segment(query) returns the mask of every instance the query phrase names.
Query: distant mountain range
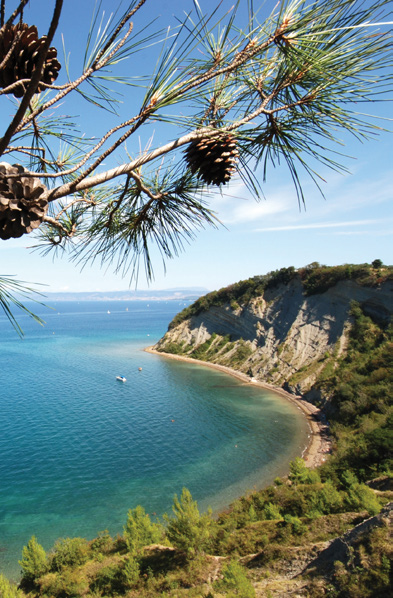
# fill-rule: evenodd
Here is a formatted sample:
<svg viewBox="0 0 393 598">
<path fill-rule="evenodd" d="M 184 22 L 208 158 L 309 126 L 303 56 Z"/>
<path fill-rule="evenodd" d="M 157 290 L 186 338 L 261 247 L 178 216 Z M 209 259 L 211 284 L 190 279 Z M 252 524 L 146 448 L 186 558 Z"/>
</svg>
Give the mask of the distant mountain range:
<svg viewBox="0 0 393 598">
<path fill-rule="evenodd" d="M 109 300 L 114 301 L 144 301 L 167 300 L 195 300 L 208 292 L 207 288 L 197 287 L 181 288 L 175 288 L 159 290 L 133 290 L 98 292 L 71 292 L 45 293 L 45 298 L 52 301 L 105 301 Z"/>
</svg>

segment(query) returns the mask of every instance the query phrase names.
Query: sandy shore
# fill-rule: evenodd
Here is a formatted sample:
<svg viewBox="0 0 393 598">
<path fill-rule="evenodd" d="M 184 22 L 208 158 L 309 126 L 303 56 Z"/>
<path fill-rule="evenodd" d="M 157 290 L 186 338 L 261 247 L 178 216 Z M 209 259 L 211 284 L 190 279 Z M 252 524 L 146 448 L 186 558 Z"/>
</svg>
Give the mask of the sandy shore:
<svg viewBox="0 0 393 598">
<path fill-rule="evenodd" d="M 250 384 L 261 387 L 286 398 L 296 405 L 305 415 L 310 429 L 310 437 L 309 444 L 305 448 L 302 455 L 307 467 L 315 468 L 323 463 L 331 451 L 331 443 L 328 431 L 328 427 L 324 421 L 320 410 L 314 405 L 297 396 L 291 394 L 278 387 L 275 387 L 267 383 L 261 382 L 229 367 L 198 360 L 192 358 L 171 354 L 156 351 L 153 347 L 147 347 L 145 351 L 162 357 L 201 365 L 224 372 L 236 378 L 246 384 Z"/>
</svg>

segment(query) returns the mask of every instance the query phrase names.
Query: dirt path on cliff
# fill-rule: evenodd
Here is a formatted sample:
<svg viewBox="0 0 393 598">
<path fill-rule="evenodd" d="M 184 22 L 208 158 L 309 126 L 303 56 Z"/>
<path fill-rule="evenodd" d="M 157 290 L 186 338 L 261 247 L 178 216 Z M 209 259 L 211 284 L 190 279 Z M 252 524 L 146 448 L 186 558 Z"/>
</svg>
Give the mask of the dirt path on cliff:
<svg viewBox="0 0 393 598">
<path fill-rule="evenodd" d="M 251 384 L 268 390 L 285 398 L 293 403 L 303 412 L 307 419 L 310 431 L 310 436 L 308 446 L 306 446 L 302 454 L 304 460 L 307 467 L 313 468 L 317 467 L 323 463 L 331 452 L 331 444 L 328 426 L 320 409 L 298 396 L 289 393 L 278 387 L 275 387 L 267 383 L 259 381 L 233 369 L 228 367 L 187 357 L 156 351 L 152 346 L 145 349 L 145 351 L 159 356 L 165 358 L 197 364 L 221 371 L 234 377 L 246 384 Z"/>
</svg>

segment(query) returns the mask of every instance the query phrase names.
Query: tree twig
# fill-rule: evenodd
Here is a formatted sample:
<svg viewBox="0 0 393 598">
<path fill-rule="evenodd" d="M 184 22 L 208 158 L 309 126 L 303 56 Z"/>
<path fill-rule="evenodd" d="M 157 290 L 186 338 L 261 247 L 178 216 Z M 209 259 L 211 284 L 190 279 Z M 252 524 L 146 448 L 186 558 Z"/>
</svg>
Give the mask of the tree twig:
<svg viewBox="0 0 393 598">
<path fill-rule="evenodd" d="M 21 128 L 30 122 L 32 118 L 37 116 L 61 100 L 67 95 L 77 88 L 96 71 L 102 69 L 108 62 L 119 50 L 124 44 L 131 33 L 132 29 L 132 23 L 131 23 L 128 30 L 114 50 L 103 60 L 98 64 L 89 68 L 77 79 L 67 85 L 59 94 L 35 110 L 35 112 L 24 119 L 14 133 L 20 132 Z"/>
<path fill-rule="evenodd" d="M 29 1 L 30 0 L 21 0 L 18 6 L 14 11 L 8 20 L 6 24 L 7 25 L 11 25 L 14 21 L 18 15 L 20 15 L 23 11 L 24 8 Z"/>
<path fill-rule="evenodd" d="M 15 133 L 26 112 L 32 97 L 36 91 L 38 85 L 42 76 L 43 67 L 49 48 L 58 25 L 63 3 L 63 0 L 56 0 L 56 3 L 52 19 L 47 36 L 42 46 L 36 66 L 27 89 L 24 95 L 17 111 L 3 138 L 0 139 L 0 157 L 8 145 L 12 137 Z"/>
</svg>

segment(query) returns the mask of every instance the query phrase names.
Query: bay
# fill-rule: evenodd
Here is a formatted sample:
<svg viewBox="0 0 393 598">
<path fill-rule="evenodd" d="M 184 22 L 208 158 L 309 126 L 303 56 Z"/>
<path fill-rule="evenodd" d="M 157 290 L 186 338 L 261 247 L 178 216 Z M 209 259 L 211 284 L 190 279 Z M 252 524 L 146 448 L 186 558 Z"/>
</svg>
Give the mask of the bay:
<svg viewBox="0 0 393 598">
<path fill-rule="evenodd" d="M 1 371 L 0 412 L 0 571 L 12 578 L 17 579 L 22 548 L 32 535 L 48 550 L 59 537 L 93 537 L 106 528 L 112 535 L 122 532 L 128 510 L 141 503 L 153 518 L 171 509 L 174 494 L 187 486 L 203 511 L 210 505 L 216 512 L 247 491 L 261 487 L 287 472 L 289 461 L 301 453 L 307 442 L 308 426 L 301 412 L 291 403 L 273 393 L 245 384 L 228 375 L 203 366 L 175 361 L 144 352 L 144 348 L 155 343 L 164 334 L 171 318 L 186 305 L 179 301 L 56 302 L 51 310 L 39 306 L 34 309 L 42 314 L 47 324 L 42 328 L 23 315 L 19 319 L 26 336 L 19 340 L 4 316 L 0 316 Z M 125 375 L 127 383 L 117 382 L 116 375 Z"/>
</svg>

